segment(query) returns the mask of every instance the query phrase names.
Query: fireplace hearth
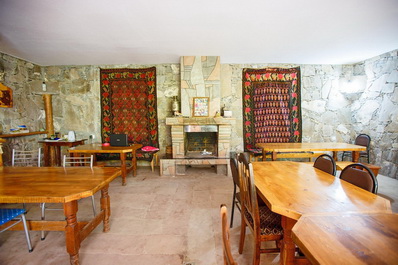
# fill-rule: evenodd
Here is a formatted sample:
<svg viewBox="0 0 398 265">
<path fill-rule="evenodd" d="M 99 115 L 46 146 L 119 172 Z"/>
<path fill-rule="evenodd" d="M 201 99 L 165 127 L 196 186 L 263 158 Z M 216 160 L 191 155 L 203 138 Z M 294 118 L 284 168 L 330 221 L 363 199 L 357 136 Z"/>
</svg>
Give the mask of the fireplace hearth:
<svg viewBox="0 0 398 265">
<path fill-rule="evenodd" d="M 201 165 L 216 166 L 218 173 L 224 173 L 229 174 L 229 170 L 230 147 L 232 127 L 235 123 L 235 119 L 219 117 L 213 118 L 192 118 L 172 117 L 166 119 L 166 125 L 171 126 L 172 150 L 172 159 L 161 159 L 161 175 L 184 175 L 186 166 Z"/>
</svg>

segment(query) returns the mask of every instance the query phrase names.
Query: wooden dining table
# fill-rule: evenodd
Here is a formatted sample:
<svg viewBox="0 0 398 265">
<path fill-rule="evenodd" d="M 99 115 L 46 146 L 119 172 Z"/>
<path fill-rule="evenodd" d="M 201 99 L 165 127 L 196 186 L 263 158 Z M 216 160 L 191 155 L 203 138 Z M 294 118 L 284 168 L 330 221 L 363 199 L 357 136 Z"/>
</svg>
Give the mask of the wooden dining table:
<svg viewBox="0 0 398 265">
<path fill-rule="evenodd" d="M 391 213 L 391 204 L 389 200 L 373 194 L 314 167 L 307 163 L 303 163 L 288 161 L 271 161 L 267 162 L 253 162 L 253 167 L 256 187 L 258 194 L 272 211 L 282 216 L 282 226 L 284 230 L 284 237 L 281 249 L 280 264 L 295 264 L 295 245 L 292 239 L 292 228 L 300 217 L 305 214 L 324 213 Z"/>
<path fill-rule="evenodd" d="M 51 140 L 46 139 L 42 140 L 37 141 L 42 144 L 44 149 L 44 166 L 60 166 L 62 165 L 61 152 L 61 147 L 72 147 L 80 145 L 83 145 L 87 139 L 82 139 L 73 141 L 63 140 Z"/>
<path fill-rule="evenodd" d="M 300 218 L 292 230 L 292 236 L 294 241 L 312 264 L 323 264 L 327 265 L 340 264 L 360 265 L 365 264 L 398 264 L 398 214 L 381 213 L 375 214 L 360 214 L 346 213 L 348 214 L 305 215 Z"/>
<path fill-rule="evenodd" d="M 78 156 L 78 154 L 119 154 L 120 156 L 121 164 L 120 169 L 121 167 L 122 184 L 123 186 L 127 185 L 126 177 L 129 172 L 133 170 L 133 176 L 136 176 L 137 166 L 136 151 L 143 146 L 140 144 L 133 144 L 129 146 L 104 146 L 98 142 L 94 144 L 90 144 L 80 145 L 69 149 L 68 152 L 73 156 Z M 128 153 L 131 153 L 132 158 L 131 161 L 131 166 L 127 168 L 127 164 L 126 162 Z M 96 162 L 93 164 L 96 165 Z"/>
<path fill-rule="evenodd" d="M 75 167 L 61 168 L 63 167 L 0 167 L 0 203 L 62 203 L 63 205 L 65 220 L 59 221 L 44 221 L 28 220 L 28 226 L 30 230 L 45 231 L 65 231 L 66 249 L 70 256 L 70 264 L 79 264 L 79 250 L 81 242 L 102 222 L 103 224 L 103 232 L 108 232 L 110 229 L 109 221 L 110 215 L 110 197 L 108 193 L 109 183 L 120 175 L 120 169 L 114 168 L 103 168 L 97 167 L 93 168 Z M 93 195 L 100 190 L 101 193 L 101 210 L 91 221 L 78 221 L 77 217 L 78 205 L 78 200 Z M 11 229 L 23 230 L 23 225 L 19 223 Z"/>
<path fill-rule="evenodd" d="M 263 157 L 263 161 L 265 161 L 267 153 L 271 153 L 271 157 L 273 161 L 277 160 L 279 153 L 305 152 L 321 151 L 325 152 L 329 151 L 333 152 L 333 157 L 336 162 L 337 160 L 337 153 L 340 151 L 352 151 L 352 162 L 358 162 L 359 158 L 359 151 L 366 151 L 366 147 L 358 145 L 344 143 L 328 142 L 321 142 L 319 143 L 257 143 L 255 146 L 262 149 Z"/>
</svg>

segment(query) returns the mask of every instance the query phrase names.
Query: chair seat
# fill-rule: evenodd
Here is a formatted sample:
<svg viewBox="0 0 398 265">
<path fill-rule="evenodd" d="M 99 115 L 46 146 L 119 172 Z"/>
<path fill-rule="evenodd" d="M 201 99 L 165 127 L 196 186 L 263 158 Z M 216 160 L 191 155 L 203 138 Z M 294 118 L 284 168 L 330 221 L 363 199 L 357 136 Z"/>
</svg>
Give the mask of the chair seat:
<svg viewBox="0 0 398 265">
<path fill-rule="evenodd" d="M 1 209 L 0 210 L 0 225 L 2 225 L 8 222 L 18 216 L 24 213 L 25 213 L 25 209 L 14 208 L 12 209 L 3 208 Z"/>
<path fill-rule="evenodd" d="M 259 206 L 259 214 L 260 218 L 261 234 L 264 235 L 283 235 L 283 229 L 281 225 L 281 217 L 280 215 L 273 212 L 266 206 Z M 253 222 L 252 217 L 247 213 L 249 212 L 245 211 L 245 216 L 249 222 L 252 227 L 253 227 Z"/>
</svg>

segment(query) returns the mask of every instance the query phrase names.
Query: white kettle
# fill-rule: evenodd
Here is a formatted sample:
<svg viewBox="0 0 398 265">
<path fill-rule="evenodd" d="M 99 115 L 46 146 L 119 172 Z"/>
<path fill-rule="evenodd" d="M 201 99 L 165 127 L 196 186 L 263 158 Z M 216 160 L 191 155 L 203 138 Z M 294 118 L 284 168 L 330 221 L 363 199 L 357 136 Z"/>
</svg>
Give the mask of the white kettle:
<svg viewBox="0 0 398 265">
<path fill-rule="evenodd" d="M 74 131 L 69 131 L 68 134 L 68 141 L 73 142 L 76 140 L 76 136 Z"/>
</svg>

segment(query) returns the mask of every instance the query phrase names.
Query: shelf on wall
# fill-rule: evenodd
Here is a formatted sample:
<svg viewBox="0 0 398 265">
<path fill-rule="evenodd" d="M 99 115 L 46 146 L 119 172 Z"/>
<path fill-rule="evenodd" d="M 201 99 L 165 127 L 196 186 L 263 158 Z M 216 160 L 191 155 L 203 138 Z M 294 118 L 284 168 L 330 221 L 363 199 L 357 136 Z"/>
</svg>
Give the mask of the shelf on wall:
<svg viewBox="0 0 398 265">
<path fill-rule="evenodd" d="M 5 134 L 0 134 L 0 138 L 9 138 L 18 137 L 34 135 L 44 134 L 48 134 L 47 133 L 46 131 L 37 131 L 37 132 L 21 133 Z"/>
</svg>

